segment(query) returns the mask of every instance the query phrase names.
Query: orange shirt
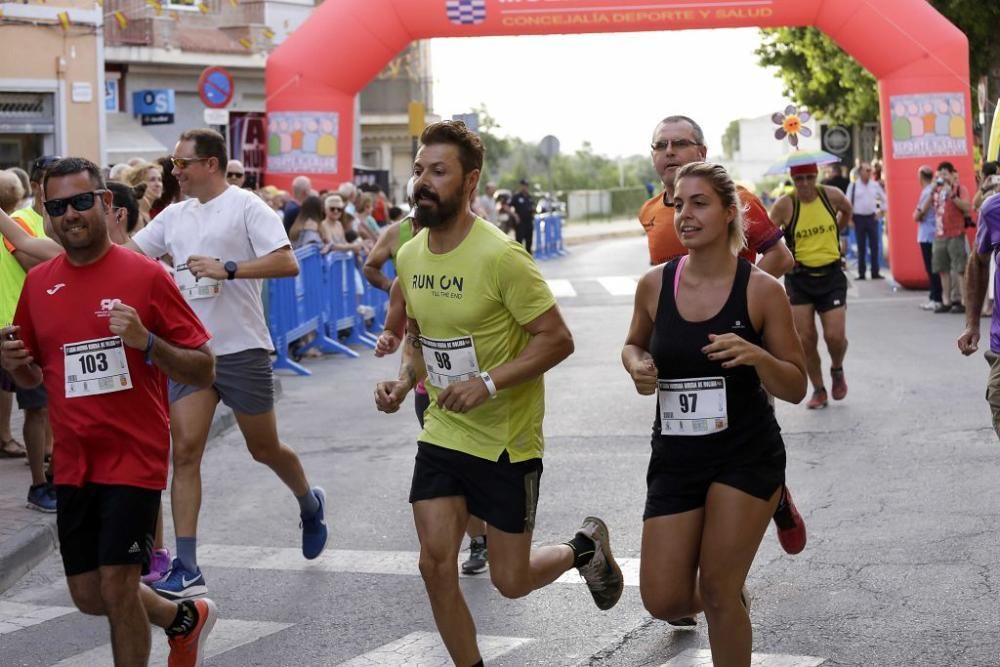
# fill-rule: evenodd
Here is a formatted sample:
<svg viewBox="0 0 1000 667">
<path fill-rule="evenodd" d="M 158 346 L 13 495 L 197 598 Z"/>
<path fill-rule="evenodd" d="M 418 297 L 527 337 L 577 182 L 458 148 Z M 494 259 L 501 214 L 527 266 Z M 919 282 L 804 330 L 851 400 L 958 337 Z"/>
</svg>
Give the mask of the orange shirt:
<svg viewBox="0 0 1000 667">
<path fill-rule="evenodd" d="M 674 226 L 674 208 L 664 204 L 664 194 L 660 193 L 647 201 L 640 210 L 639 220 L 647 235 L 651 264 L 660 264 L 687 253 L 687 249 L 681 243 Z M 744 210 L 744 217 L 746 224 L 747 247 L 739 254 L 752 263 L 756 262 L 757 254 L 765 252 L 782 238 L 782 231 L 773 223 L 761 201 L 752 193 L 737 185 L 737 192 Z"/>
</svg>

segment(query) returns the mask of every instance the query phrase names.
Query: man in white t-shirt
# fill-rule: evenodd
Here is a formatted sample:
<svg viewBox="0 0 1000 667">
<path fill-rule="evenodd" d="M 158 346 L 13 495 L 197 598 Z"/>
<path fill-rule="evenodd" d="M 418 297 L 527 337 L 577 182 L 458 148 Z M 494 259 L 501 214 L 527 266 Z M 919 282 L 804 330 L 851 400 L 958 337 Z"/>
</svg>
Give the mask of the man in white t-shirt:
<svg viewBox="0 0 1000 667">
<path fill-rule="evenodd" d="M 325 491 L 309 485 L 297 454 L 279 440 L 273 403 L 273 381 L 270 354 L 273 348 L 265 320 L 261 296 L 262 279 L 295 276 L 300 270 L 279 216 L 252 192 L 226 184 L 226 140 L 212 129 L 194 129 L 182 134 L 172 157 L 174 173 L 187 200 L 168 206 L 128 244 L 149 257 L 173 256 L 176 284 L 213 337 L 210 345 L 217 358 L 215 385 L 202 390 L 170 381 L 169 392 L 174 471 L 171 495 L 177 550 L 170 572 L 152 587 L 162 595 L 176 600 L 205 594 L 208 590 L 196 559 L 196 532 L 201 500 L 200 465 L 215 409 L 220 400 L 232 409 L 253 458 L 271 468 L 299 500 L 303 534 L 303 555 L 315 559 L 325 547 L 327 531 L 324 519 Z"/>
</svg>

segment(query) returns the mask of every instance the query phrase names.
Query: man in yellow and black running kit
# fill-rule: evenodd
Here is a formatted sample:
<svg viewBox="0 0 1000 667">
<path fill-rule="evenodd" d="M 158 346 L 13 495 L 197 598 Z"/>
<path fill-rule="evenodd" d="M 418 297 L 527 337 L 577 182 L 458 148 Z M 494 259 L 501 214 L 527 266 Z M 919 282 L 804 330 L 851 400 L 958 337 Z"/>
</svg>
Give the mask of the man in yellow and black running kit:
<svg viewBox="0 0 1000 667">
<path fill-rule="evenodd" d="M 611 609 L 623 593 L 623 576 L 611 552 L 606 524 L 596 517 L 587 517 L 572 539 L 556 546 L 532 547 L 543 451 L 544 373 L 572 353 L 574 343 L 553 296 L 534 261 L 522 246 L 469 210 L 483 164 L 483 146 L 478 136 L 456 120 L 430 124 L 422 133 L 414 167 L 415 220 L 424 228 L 396 254 L 399 283 L 404 293 L 408 321 L 399 378 L 376 385 L 375 404 L 383 412 L 396 412 L 416 382 L 426 377 L 431 402 L 417 446 L 410 497 L 420 549 L 419 565 L 439 633 L 456 667 L 482 667 L 475 626 L 459 585 L 457 559 L 469 514 L 487 521 L 491 581 L 502 595 L 516 599 L 551 583 L 572 567 L 578 568 L 600 610 Z"/>
<path fill-rule="evenodd" d="M 847 349 L 846 328 L 846 305 L 847 279 L 843 269 L 839 243 L 839 232 L 846 228 L 852 214 L 851 204 L 837 187 L 817 185 L 818 168 L 815 164 L 792 167 L 791 172 L 796 191 L 777 199 L 771 211 L 772 220 L 784 230 L 786 242 L 795 257 L 795 269 L 785 276 L 785 286 L 791 302 L 794 320 L 806 355 L 807 371 L 814 391 L 807 405 L 809 409 L 825 408 L 828 402 L 818 350 L 818 335 L 815 323 L 815 313 L 819 314 L 824 337 L 831 360 L 832 398 L 842 400 L 848 394 L 843 364 Z"/>
</svg>

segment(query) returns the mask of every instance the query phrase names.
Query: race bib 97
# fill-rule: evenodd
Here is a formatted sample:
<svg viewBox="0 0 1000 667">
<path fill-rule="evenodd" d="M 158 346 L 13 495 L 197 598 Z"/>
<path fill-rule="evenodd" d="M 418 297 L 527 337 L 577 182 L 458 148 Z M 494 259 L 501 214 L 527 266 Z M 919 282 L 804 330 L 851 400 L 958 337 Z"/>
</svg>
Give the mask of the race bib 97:
<svg viewBox="0 0 1000 667">
<path fill-rule="evenodd" d="M 222 281 L 209 277 L 196 278 L 191 272 L 189 266 L 185 263 L 174 266 L 174 275 L 177 286 L 187 301 L 214 297 L 222 292 Z"/>
<path fill-rule="evenodd" d="M 132 389 L 132 384 L 122 339 L 117 336 L 64 344 L 65 393 L 67 399 L 108 393 Z"/>
<path fill-rule="evenodd" d="M 728 418 L 726 398 L 726 382 L 724 377 L 658 380 L 658 392 L 662 435 L 678 436 L 699 436 L 724 431 L 728 426 Z"/>
<path fill-rule="evenodd" d="M 450 339 L 434 339 L 420 336 L 422 354 L 427 371 L 427 379 L 434 386 L 440 389 L 444 389 L 451 384 L 471 379 L 479 376 L 480 372 L 472 337 L 462 337 Z"/>
</svg>

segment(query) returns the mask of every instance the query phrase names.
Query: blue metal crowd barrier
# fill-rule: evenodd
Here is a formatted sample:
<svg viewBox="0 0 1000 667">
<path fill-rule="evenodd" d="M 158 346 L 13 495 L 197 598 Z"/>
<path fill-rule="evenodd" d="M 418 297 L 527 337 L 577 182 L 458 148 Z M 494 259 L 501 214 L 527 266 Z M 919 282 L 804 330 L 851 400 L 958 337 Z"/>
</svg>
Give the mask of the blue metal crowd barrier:
<svg viewBox="0 0 1000 667">
<path fill-rule="evenodd" d="M 562 217 L 554 212 L 534 217 L 534 235 L 533 254 L 536 258 L 545 260 L 566 255 L 562 234 Z"/>
<path fill-rule="evenodd" d="M 289 356 L 289 346 L 297 341 L 304 341 L 296 350 L 296 356 L 314 348 L 326 353 L 341 353 L 353 358 L 360 356 L 347 344 L 360 344 L 374 349 L 378 333 L 382 330 L 388 309 L 388 294 L 370 285 L 362 276 L 353 253 L 333 252 L 323 255 L 316 245 L 294 250 L 300 266 L 299 276 L 292 278 L 270 279 L 267 284 L 268 300 L 268 326 L 276 352 L 275 369 L 289 369 L 300 375 L 311 375 L 310 371 Z M 391 278 L 396 274 L 392 265 L 388 263 L 384 269 Z M 340 332 L 347 332 L 346 344 L 339 341 Z"/>
</svg>

